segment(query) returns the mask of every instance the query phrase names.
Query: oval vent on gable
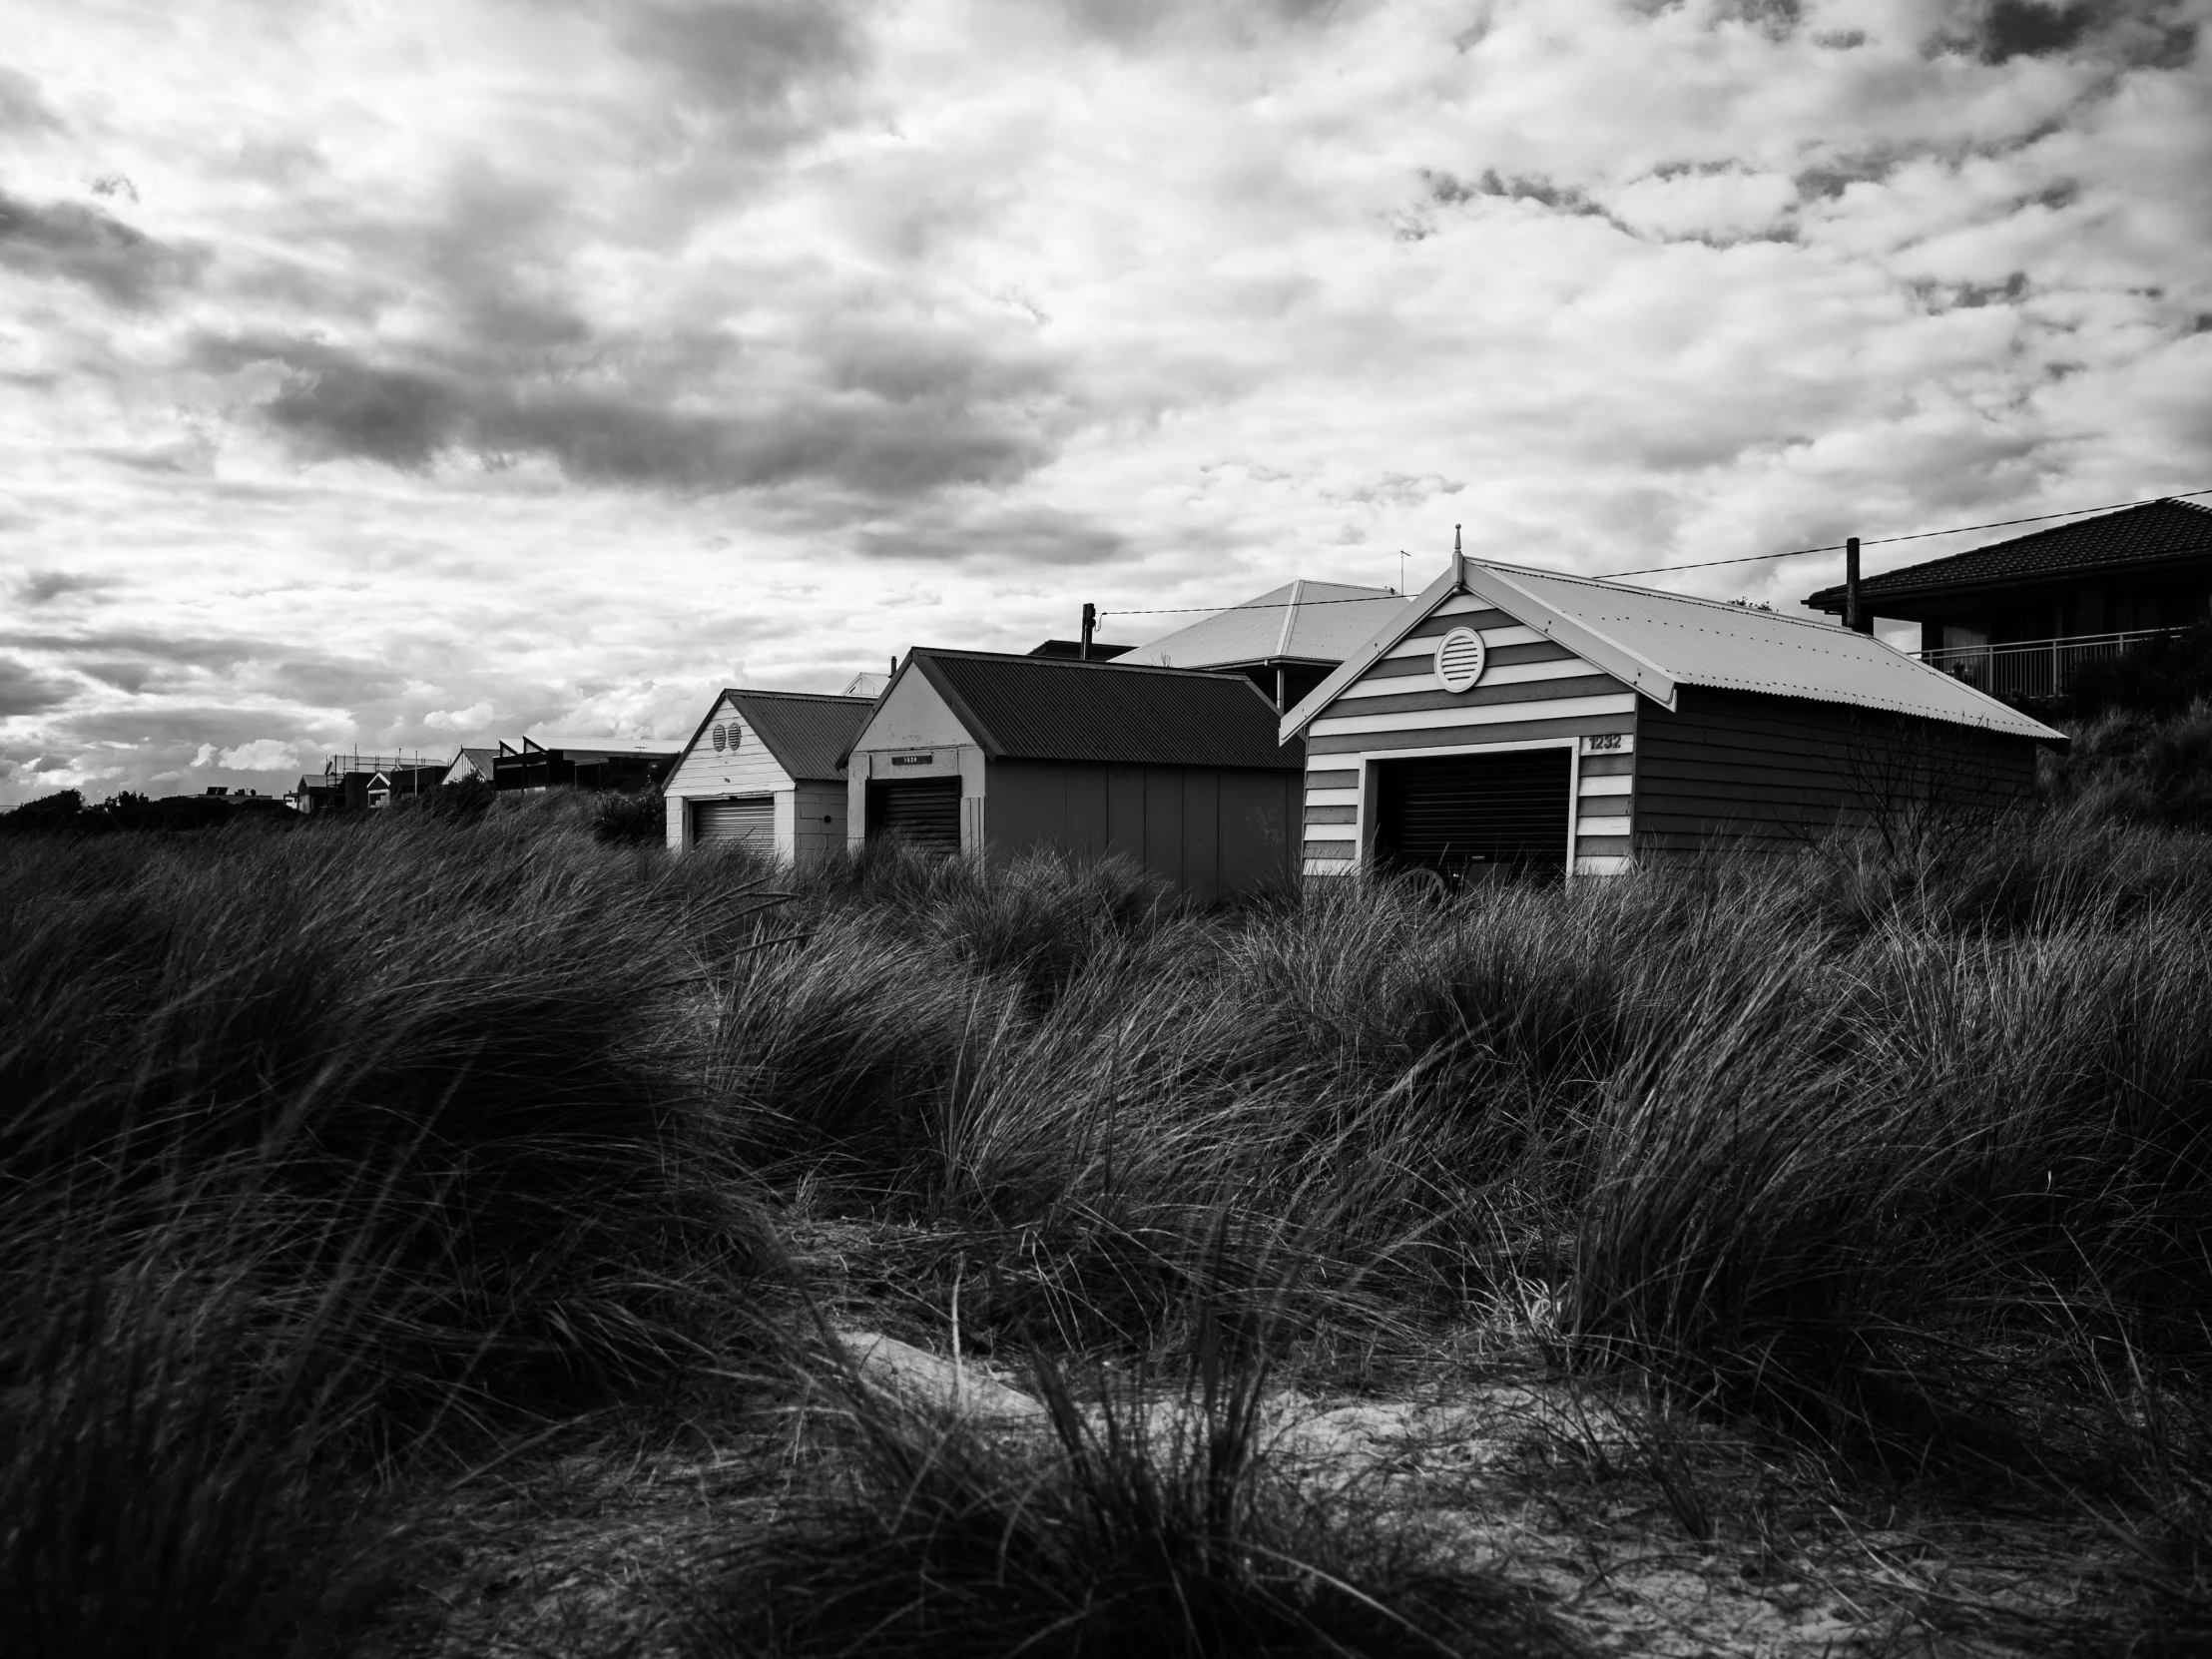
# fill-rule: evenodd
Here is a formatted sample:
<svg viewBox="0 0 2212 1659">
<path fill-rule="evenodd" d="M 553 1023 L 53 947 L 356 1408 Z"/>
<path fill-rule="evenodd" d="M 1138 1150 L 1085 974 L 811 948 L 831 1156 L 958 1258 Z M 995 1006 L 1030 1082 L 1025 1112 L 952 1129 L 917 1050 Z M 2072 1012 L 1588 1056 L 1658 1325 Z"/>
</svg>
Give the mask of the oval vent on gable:
<svg viewBox="0 0 2212 1659">
<path fill-rule="evenodd" d="M 712 728 L 711 734 L 713 747 L 718 753 L 726 749 L 726 728 L 718 722 Z"/>
<path fill-rule="evenodd" d="M 1435 666 L 1438 683 L 1449 693 L 1462 693 L 1471 689 L 1481 679 L 1486 663 L 1486 650 L 1480 637 L 1473 629 L 1457 628 L 1444 635 L 1436 647 Z"/>
<path fill-rule="evenodd" d="M 728 724 L 727 733 L 728 749 L 734 752 L 739 749 L 743 732 L 743 726 L 737 721 L 733 720 Z"/>
</svg>

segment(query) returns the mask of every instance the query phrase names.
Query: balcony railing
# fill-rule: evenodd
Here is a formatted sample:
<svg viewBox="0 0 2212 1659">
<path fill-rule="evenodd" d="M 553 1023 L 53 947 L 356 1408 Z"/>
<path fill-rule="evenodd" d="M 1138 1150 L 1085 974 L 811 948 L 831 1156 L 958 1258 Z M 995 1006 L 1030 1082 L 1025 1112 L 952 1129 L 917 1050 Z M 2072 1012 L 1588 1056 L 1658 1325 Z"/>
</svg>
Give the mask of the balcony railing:
<svg viewBox="0 0 2212 1659">
<path fill-rule="evenodd" d="M 1993 696 L 2048 697 L 2063 693 L 2072 675 L 2086 665 L 2107 661 L 2143 642 L 2186 632 L 2180 628 L 2163 628 L 1990 645 L 1946 648 L 1919 653 L 1921 659 Z"/>
</svg>

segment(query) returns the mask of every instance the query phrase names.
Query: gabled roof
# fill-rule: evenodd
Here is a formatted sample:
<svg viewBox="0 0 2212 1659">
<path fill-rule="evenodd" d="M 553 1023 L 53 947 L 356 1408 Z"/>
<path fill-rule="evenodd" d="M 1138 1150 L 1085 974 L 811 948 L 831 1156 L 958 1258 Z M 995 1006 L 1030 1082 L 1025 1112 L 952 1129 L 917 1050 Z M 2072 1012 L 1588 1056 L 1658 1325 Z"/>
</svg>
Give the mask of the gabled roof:
<svg viewBox="0 0 2212 1659">
<path fill-rule="evenodd" d="M 1391 590 L 1302 579 L 1286 584 L 1137 647 L 1119 660 L 1129 664 L 1189 668 L 1228 668 L 1281 661 L 1336 665 L 1350 655 L 1388 617 L 1407 603 Z"/>
<path fill-rule="evenodd" d="M 497 754 L 496 748 L 464 747 L 456 755 L 453 762 L 448 764 L 448 773 L 465 761 L 482 777 L 489 779 L 493 776 Z"/>
<path fill-rule="evenodd" d="M 785 773 L 795 782 L 841 782 L 841 763 L 875 702 L 872 698 L 727 688 L 718 695 L 670 769 L 672 776 L 699 742 L 726 701 L 733 704 Z"/>
<path fill-rule="evenodd" d="M 1803 618 L 1559 573 L 1456 558 L 1450 568 L 1282 720 L 1284 741 L 1299 734 L 1347 687 L 1454 594 L 1466 593 L 1513 617 L 1670 710 L 1678 707 L 1678 687 L 1690 685 L 1853 705 L 2052 742 L 2067 742 L 2062 734 L 1868 635 Z"/>
<path fill-rule="evenodd" d="M 2212 509 L 2175 499 L 2161 499 L 1863 579 L 1860 585 L 1863 601 L 1898 600 L 1956 590 L 2053 580 L 2074 574 L 2103 573 L 2190 556 L 2212 562 Z M 1845 601 L 1845 587 L 1838 585 L 1815 592 L 1804 602 L 1811 608 L 1841 615 Z"/>
<path fill-rule="evenodd" d="M 921 674 L 990 759 L 1296 770 L 1304 759 L 1279 745 L 1274 706 L 1248 678 L 1218 673 L 1004 654 L 913 649 L 884 695 L 886 703 L 907 673 Z"/>
</svg>

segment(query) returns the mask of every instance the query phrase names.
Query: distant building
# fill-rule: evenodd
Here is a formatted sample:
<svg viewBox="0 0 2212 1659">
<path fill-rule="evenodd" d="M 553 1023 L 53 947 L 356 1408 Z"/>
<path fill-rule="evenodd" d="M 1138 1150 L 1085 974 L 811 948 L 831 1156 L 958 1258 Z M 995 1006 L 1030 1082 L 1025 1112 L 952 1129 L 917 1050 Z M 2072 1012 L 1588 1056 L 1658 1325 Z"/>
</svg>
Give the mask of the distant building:
<svg viewBox="0 0 2212 1659">
<path fill-rule="evenodd" d="M 1111 661 L 1121 658 L 1137 648 L 1129 645 L 1108 643 L 1092 640 L 1086 650 L 1082 641 L 1053 638 L 1045 640 L 1028 652 L 1029 656 L 1074 660 Z"/>
<path fill-rule="evenodd" d="M 2062 692 L 2071 669 L 2115 655 L 2131 643 L 2212 619 L 2212 509 L 2167 498 L 2035 532 L 1863 579 L 1859 586 L 1862 615 L 1918 623 L 1922 660 L 1999 696 L 2049 696 Z M 1807 596 L 1808 607 L 1840 616 L 1846 611 L 1846 589 L 1839 584 Z"/>
<path fill-rule="evenodd" d="M 1288 884 L 1296 877 L 1300 745 L 1278 745 L 1274 709 L 1256 687 L 1234 675 L 1036 656 L 915 649 L 868 713 L 848 757 L 846 822 L 851 846 L 895 838 L 925 849 L 1001 860 L 1037 848 L 1084 856 L 1121 852 L 1189 891 L 1238 892 Z"/>
<path fill-rule="evenodd" d="M 557 787 L 630 792 L 656 787 L 666 778 L 680 751 L 668 746 L 593 739 L 549 739 L 542 742 L 524 736 L 516 746 L 500 740 L 493 756 L 493 786 L 500 792 L 531 791 Z"/>
<path fill-rule="evenodd" d="M 478 748 L 464 747 L 457 754 L 446 770 L 442 780 L 443 785 L 456 785 L 473 779 L 492 786 L 495 782 L 496 748 Z"/>
<path fill-rule="evenodd" d="M 1281 721 L 1282 740 L 1306 745 L 1304 866 L 1309 876 L 1392 868 L 1429 870 L 1448 883 L 1487 867 L 1589 875 L 1713 846 L 1790 850 L 1835 828 L 1925 807 L 1981 815 L 2032 796 L 2038 744 L 2065 744 L 2064 735 L 1869 636 L 1807 619 L 1455 556 L 1451 566 Z"/>
<path fill-rule="evenodd" d="M 744 843 L 763 854 L 790 862 L 810 860 L 843 847 L 846 837 L 846 787 L 842 764 L 873 703 L 873 699 L 728 688 L 718 696 L 690 742 L 680 751 L 665 787 L 668 845 L 674 850 L 719 843 Z"/>
<path fill-rule="evenodd" d="M 351 752 L 327 756 L 321 774 L 301 776 L 294 788 L 282 798 L 286 805 L 303 814 L 361 812 L 388 804 L 393 794 L 417 794 L 439 785 L 447 765 L 422 756 L 386 755 Z"/>
<path fill-rule="evenodd" d="M 880 693 L 891 677 L 888 673 L 860 672 L 855 674 L 843 689 L 842 695 L 849 697 L 859 697 L 871 699 Z"/>
<path fill-rule="evenodd" d="M 1407 599 L 1387 589 L 1298 579 L 1128 650 L 1116 660 L 1129 665 L 1235 671 L 1252 680 L 1280 711 L 1295 706 L 1404 605 Z"/>
</svg>

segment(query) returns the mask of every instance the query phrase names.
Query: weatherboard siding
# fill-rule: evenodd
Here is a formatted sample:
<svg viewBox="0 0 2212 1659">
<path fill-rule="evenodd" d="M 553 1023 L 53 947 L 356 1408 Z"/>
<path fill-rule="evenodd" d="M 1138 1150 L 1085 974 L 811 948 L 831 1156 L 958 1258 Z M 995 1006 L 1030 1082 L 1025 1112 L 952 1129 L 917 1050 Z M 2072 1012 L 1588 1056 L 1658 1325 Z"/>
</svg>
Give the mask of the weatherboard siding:
<svg viewBox="0 0 2212 1659">
<path fill-rule="evenodd" d="M 1370 806 L 1361 794 L 1375 782 L 1367 762 L 1488 747 L 1577 746 L 1583 738 L 1633 734 L 1637 699 L 1632 690 L 1559 644 L 1475 597 L 1460 594 L 1448 600 L 1345 689 L 1309 727 L 1303 852 L 1308 876 L 1342 874 L 1358 869 Z M 1580 759 L 1576 775 L 1574 870 L 1595 875 L 1626 866 L 1632 837 L 1633 756 L 1627 752 Z M 1445 692 L 1434 680 L 1434 651 L 1445 633 L 1470 626 L 1483 638 L 1487 658 L 1481 682 L 1465 693 Z"/>
<path fill-rule="evenodd" d="M 1839 827 L 1870 824 L 1885 812 L 1927 805 L 1971 817 L 2001 811 L 2032 796 L 2036 771 L 2033 740 L 1908 719 L 1847 705 L 1683 686 L 1675 712 L 1650 708 L 1639 722 L 1633 838 L 1637 853 L 1687 853 L 1720 846 L 1783 851 L 1805 845 Z"/>
<path fill-rule="evenodd" d="M 686 804 L 691 801 L 769 795 L 778 797 L 778 847 L 787 849 L 793 844 L 786 833 L 793 783 L 755 731 L 745 722 L 730 699 L 719 699 L 697 742 L 681 759 L 662 791 L 668 803 L 667 845 L 678 851 L 691 843 Z M 712 742 L 712 726 L 738 724 L 742 734 L 738 749 L 717 751 Z"/>
<path fill-rule="evenodd" d="M 1607 696 L 1483 706 L 1464 710 L 1465 719 L 1452 720 L 1450 710 L 1330 723 L 1326 731 L 1318 720 L 1309 739 L 1309 754 L 1324 757 L 1387 751 L 1408 753 L 1428 749 L 1543 741 L 1624 730 L 1634 719 L 1636 696 L 1625 691 Z"/>
<path fill-rule="evenodd" d="M 712 798 L 774 794 L 791 791 L 793 782 L 757 735 L 737 713 L 729 699 L 719 701 L 698 742 L 685 755 L 663 790 L 669 797 Z M 716 751 L 712 739 L 711 726 L 735 721 L 744 733 L 737 751 Z"/>
</svg>

